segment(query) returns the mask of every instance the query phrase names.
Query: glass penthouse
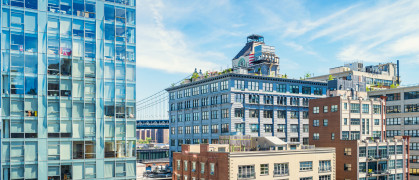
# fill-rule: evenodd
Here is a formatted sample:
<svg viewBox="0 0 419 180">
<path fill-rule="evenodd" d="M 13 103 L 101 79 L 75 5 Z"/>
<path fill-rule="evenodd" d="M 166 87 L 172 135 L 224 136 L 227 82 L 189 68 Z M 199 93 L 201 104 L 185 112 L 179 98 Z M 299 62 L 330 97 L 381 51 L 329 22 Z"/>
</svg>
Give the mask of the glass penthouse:
<svg viewBox="0 0 419 180">
<path fill-rule="evenodd" d="M 1 124 L 1 179 L 135 179 L 135 77 L 135 0 L 1 0 L 1 7 Z"/>
</svg>

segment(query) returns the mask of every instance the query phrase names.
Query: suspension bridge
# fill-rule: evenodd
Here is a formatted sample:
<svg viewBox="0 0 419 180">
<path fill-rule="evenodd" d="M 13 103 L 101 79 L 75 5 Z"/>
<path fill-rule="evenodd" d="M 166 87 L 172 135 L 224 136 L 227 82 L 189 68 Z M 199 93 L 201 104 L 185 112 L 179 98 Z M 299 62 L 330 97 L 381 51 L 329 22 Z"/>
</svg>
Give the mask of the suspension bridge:
<svg viewBox="0 0 419 180">
<path fill-rule="evenodd" d="M 167 91 L 163 89 L 152 95 L 140 100 L 136 101 L 137 123 L 137 129 L 169 129 L 169 117 L 168 113 L 169 109 L 169 95 Z M 190 75 L 177 82 L 172 84 L 172 86 L 176 86 L 180 84 L 183 80 L 192 77 Z"/>
</svg>

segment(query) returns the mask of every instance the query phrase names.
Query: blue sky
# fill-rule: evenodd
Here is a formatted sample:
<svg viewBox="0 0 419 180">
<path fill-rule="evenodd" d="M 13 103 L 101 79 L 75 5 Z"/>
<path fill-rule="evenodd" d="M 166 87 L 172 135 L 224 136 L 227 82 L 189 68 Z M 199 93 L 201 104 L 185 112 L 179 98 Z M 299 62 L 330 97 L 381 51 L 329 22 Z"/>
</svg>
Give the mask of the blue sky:
<svg viewBox="0 0 419 180">
<path fill-rule="evenodd" d="M 330 0 L 320 1 L 283 1 L 279 0 L 265 1 L 237 1 L 219 0 L 215 1 L 173 0 L 168 1 L 156 0 L 138 0 L 137 5 L 137 99 L 139 100 L 167 87 L 192 73 L 195 67 L 204 71 L 224 69 L 231 66 L 231 60 L 245 44 L 247 34 L 259 34 L 265 36 L 265 43 L 276 47 L 276 52 L 280 59 L 280 73 L 296 79 L 307 73 L 318 75 L 327 74 L 329 68 L 343 65 L 344 62 L 357 61 L 362 61 L 366 64 L 373 64 L 389 62 L 394 62 L 399 58 L 402 80 L 402 85 L 415 84 L 419 82 L 416 78 L 419 70 L 419 1 L 334 1 Z"/>
</svg>

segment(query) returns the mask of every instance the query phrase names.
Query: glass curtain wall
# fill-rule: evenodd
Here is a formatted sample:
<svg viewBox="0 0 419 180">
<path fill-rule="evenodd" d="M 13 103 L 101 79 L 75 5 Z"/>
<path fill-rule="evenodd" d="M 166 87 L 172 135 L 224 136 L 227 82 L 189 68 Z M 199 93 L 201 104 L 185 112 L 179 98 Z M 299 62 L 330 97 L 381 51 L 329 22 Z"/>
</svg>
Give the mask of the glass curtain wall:
<svg viewBox="0 0 419 180">
<path fill-rule="evenodd" d="M 108 0 L 102 1 L 86 0 L 1 0 L 1 25 L 0 29 L 1 39 L 1 119 L 1 179 L 72 179 L 135 178 L 135 81 L 135 0 Z"/>
</svg>

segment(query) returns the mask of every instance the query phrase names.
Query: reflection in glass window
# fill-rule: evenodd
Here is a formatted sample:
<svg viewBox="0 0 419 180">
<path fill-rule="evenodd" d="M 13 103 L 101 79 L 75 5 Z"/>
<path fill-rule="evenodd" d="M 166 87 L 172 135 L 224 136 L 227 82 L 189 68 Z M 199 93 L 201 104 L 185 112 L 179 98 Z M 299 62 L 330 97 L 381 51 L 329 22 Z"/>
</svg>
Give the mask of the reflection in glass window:
<svg viewBox="0 0 419 180">
<path fill-rule="evenodd" d="M 116 98 L 123 99 L 125 98 L 125 84 L 117 84 L 116 87 L 116 92 L 115 90 L 116 96 Z"/>
<path fill-rule="evenodd" d="M 61 18 L 60 21 L 60 34 L 63 35 L 71 36 L 72 26 L 71 19 L 67 18 Z"/>
<path fill-rule="evenodd" d="M 25 17 L 24 21 L 25 21 L 24 29 L 27 31 L 33 31 L 37 32 L 37 15 L 36 13 L 26 12 L 25 13 Z M 36 2 L 38 1 L 34 1 L 32 2 Z M 30 0 L 26 0 L 28 1 Z"/>
<path fill-rule="evenodd" d="M 105 85 L 105 90 L 104 88 L 105 92 L 105 99 L 114 99 L 115 97 L 115 84 L 112 82 L 106 82 Z"/>
<path fill-rule="evenodd" d="M 37 34 L 33 34 L 25 33 L 25 51 L 28 52 L 32 52 L 30 53 L 36 52 L 38 51 L 37 44 L 38 46 L 38 41 Z"/>
<path fill-rule="evenodd" d="M 115 37 L 115 25 L 113 24 L 105 24 L 105 40 L 114 41 Z"/>
<path fill-rule="evenodd" d="M 85 22 L 85 38 L 90 38 L 94 39 L 95 37 L 95 23 Z"/>
<path fill-rule="evenodd" d="M 95 51 L 96 47 L 95 42 L 85 42 L 85 57 L 88 58 L 95 58 L 95 53 L 96 55 Z"/>
<path fill-rule="evenodd" d="M 114 60 L 115 52 L 114 48 L 114 44 L 112 43 L 106 43 L 105 46 L 105 60 Z"/>
<path fill-rule="evenodd" d="M 37 95 L 37 90 L 38 84 L 37 77 L 32 77 L 28 76 L 26 77 L 25 78 L 25 94 L 32 95 Z"/>
<path fill-rule="evenodd" d="M 127 81 L 131 81 L 131 82 L 135 81 L 135 66 L 133 65 L 127 65 L 126 70 L 126 77 Z"/>
<path fill-rule="evenodd" d="M 115 68 L 113 63 L 106 63 L 105 66 L 104 75 L 105 73 L 105 79 L 114 79 L 115 77 Z"/>
<path fill-rule="evenodd" d="M 116 66 L 116 70 L 115 74 L 116 80 L 124 80 L 125 78 L 125 66 L 122 64 L 117 64 Z"/>
<path fill-rule="evenodd" d="M 105 13 L 104 11 L 105 16 L 105 20 L 110 21 L 114 21 L 115 19 L 115 11 L 114 6 L 110 5 L 105 5 Z"/>
<path fill-rule="evenodd" d="M 24 88 L 23 81 L 24 83 L 23 78 L 23 76 L 13 76 L 15 75 L 11 76 L 11 81 L 10 79 L 11 85 L 11 91 L 10 89 L 11 94 L 23 94 L 23 86 Z"/>
<path fill-rule="evenodd" d="M 84 22 L 83 20 L 79 20 L 75 19 L 74 21 L 73 19 L 73 36 L 76 37 L 84 37 Z"/>
</svg>

